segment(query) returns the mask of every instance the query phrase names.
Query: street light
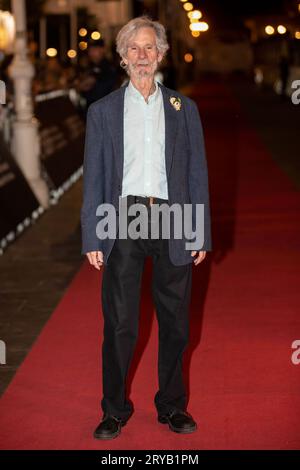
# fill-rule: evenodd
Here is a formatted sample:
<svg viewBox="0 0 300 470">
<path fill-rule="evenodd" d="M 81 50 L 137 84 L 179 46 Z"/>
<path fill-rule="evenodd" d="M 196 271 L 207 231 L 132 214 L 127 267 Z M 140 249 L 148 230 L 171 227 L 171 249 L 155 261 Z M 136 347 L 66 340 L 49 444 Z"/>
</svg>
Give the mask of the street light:
<svg viewBox="0 0 300 470">
<path fill-rule="evenodd" d="M 57 49 L 53 48 L 48 48 L 46 51 L 46 55 L 49 57 L 56 57 L 57 55 Z"/>
<path fill-rule="evenodd" d="M 86 50 L 88 45 L 86 41 L 82 41 L 80 42 L 79 43 L 79 48 L 82 50 Z"/>
<path fill-rule="evenodd" d="M 15 35 L 15 22 L 13 16 L 10 12 L 0 10 L 0 50 L 1 50 L 5 51 L 9 49 L 13 42 Z"/>
<path fill-rule="evenodd" d="M 183 8 L 187 11 L 190 11 L 194 9 L 192 8 L 194 8 L 192 3 L 188 2 L 183 4 Z"/>
<path fill-rule="evenodd" d="M 281 34 L 285 34 L 286 32 L 287 31 L 285 26 L 281 25 L 280 24 L 277 28 L 278 33 Z"/>
<path fill-rule="evenodd" d="M 98 31 L 93 31 L 91 34 L 91 38 L 94 40 L 99 40 L 101 36 L 101 33 Z"/>
<path fill-rule="evenodd" d="M 188 16 L 190 19 L 197 20 L 201 18 L 202 18 L 202 14 L 200 10 L 193 10 L 188 12 Z"/>
<path fill-rule="evenodd" d="M 77 54 L 76 50 L 72 49 L 70 49 L 69 51 L 68 49 L 67 56 L 72 59 L 76 57 L 77 55 Z"/>
<path fill-rule="evenodd" d="M 184 59 L 186 63 L 191 63 L 193 61 L 193 57 L 192 54 L 188 53 L 187 52 L 184 56 Z"/>
<path fill-rule="evenodd" d="M 268 24 L 265 28 L 265 30 L 266 34 L 270 35 L 274 34 L 275 30 L 273 26 L 269 25 Z"/>
<path fill-rule="evenodd" d="M 87 34 L 87 29 L 85 28 L 80 28 L 78 34 L 80 35 L 78 36 L 85 37 Z"/>
<path fill-rule="evenodd" d="M 190 27 L 191 31 L 199 31 L 203 32 L 208 30 L 209 29 L 209 25 L 205 22 L 194 22 L 196 23 L 191 23 L 189 27 Z"/>
</svg>

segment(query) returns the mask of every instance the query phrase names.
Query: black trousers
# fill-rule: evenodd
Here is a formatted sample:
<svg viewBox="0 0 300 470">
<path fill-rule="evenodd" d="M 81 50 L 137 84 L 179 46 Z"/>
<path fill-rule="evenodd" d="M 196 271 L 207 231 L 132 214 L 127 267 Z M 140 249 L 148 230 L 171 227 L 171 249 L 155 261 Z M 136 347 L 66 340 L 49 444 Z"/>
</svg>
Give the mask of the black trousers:
<svg viewBox="0 0 300 470">
<path fill-rule="evenodd" d="M 159 239 L 136 239 L 116 239 L 107 264 L 104 268 L 102 284 L 102 307 L 104 318 L 104 336 L 102 348 L 103 397 L 101 403 L 103 412 L 114 415 L 126 420 L 132 413 L 132 406 L 126 397 L 126 381 L 138 334 L 139 311 L 141 282 L 146 256 L 151 256 L 153 261 L 152 293 L 158 321 L 159 331 L 159 346 L 158 367 L 159 389 L 154 397 L 154 401 L 158 414 L 165 414 L 174 409 L 186 409 L 187 398 L 182 371 L 182 364 L 183 354 L 189 339 L 189 312 L 192 271 L 192 263 L 181 266 L 176 266 L 171 263 L 168 251 L 168 239 L 162 239 L 160 231 Z M 150 228 L 150 207 L 148 221 Z"/>
</svg>

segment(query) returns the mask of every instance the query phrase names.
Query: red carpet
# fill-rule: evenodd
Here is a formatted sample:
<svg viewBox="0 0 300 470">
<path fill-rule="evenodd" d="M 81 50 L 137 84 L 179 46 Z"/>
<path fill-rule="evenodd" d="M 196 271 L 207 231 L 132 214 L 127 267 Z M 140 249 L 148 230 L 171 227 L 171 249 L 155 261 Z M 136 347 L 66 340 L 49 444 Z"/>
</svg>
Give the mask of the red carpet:
<svg viewBox="0 0 300 470">
<path fill-rule="evenodd" d="M 191 317 L 191 343 L 186 358 L 185 365 L 190 393 L 189 410 L 198 422 L 198 432 L 188 435 L 178 435 L 157 422 L 153 400 L 157 387 L 157 326 L 151 302 L 149 280 L 151 265 L 150 260 L 144 277 L 140 337 L 131 372 L 131 397 L 135 407 L 135 413 L 117 440 L 101 442 L 93 440 L 92 433 L 100 418 L 102 317 L 99 307 L 101 275 L 85 262 L 0 401 L 0 449 L 300 449 L 300 366 L 293 365 L 290 358 L 292 341 L 300 338 L 300 297 L 299 293 L 300 231 L 299 221 L 300 197 L 284 174 L 277 166 L 241 112 L 237 103 L 222 85 L 202 84 L 197 93 L 205 130 L 212 199 L 214 252 L 194 271 Z"/>
</svg>

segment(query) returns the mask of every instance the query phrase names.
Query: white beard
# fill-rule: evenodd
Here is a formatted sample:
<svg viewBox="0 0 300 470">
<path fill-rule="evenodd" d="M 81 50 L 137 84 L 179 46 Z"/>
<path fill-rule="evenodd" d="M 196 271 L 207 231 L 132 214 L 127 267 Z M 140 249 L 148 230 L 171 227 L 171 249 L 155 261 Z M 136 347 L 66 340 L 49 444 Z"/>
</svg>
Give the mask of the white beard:
<svg viewBox="0 0 300 470">
<path fill-rule="evenodd" d="M 137 79 L 145 77 L 149 77 L 154 76 L 156 71 L 158 67 L 158 61 L 156 60 L 150 65 L 150 69 L 149 70 L 141 69 L 139 70 L 136 65 L 131 65 L 129 62 L 128 67 L 128 72 L 130 76 L 134 76 Z"/>
</svg>

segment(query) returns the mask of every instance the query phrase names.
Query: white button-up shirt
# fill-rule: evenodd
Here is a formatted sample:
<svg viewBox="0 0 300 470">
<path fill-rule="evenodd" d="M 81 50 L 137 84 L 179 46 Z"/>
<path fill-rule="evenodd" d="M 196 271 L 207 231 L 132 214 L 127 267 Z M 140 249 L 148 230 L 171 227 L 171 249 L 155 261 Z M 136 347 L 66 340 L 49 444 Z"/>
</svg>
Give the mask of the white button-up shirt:
<svg viewBox="0 0 300 470">
<path fill-rule="evenodd" d="M 161 90 L 155 80 L 155 92 L 149 96 L 147 103 L 142 95 L 134 86 L 131 80 L 125 90 L 124 105 L 124 159 L 122 193 L 122 198 L 130 194 L 134 195 L 151 196 L 168 199 L 168 192 L 165 162 L 165 122 L 163 98 Z"/>
</svg>

